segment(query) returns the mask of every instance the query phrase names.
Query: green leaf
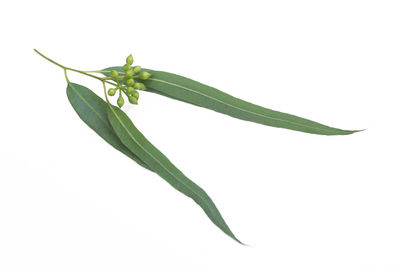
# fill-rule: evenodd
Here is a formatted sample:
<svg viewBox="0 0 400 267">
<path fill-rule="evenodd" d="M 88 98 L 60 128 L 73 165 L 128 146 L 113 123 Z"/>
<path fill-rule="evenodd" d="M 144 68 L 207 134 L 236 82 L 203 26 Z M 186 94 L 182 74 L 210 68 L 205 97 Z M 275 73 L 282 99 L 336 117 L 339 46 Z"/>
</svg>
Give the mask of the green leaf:
<svg viewBox="0 0 400 267">
<path fill-rule="evenodd" d="M 145 168 L 151 170 L 146 164 L 127 148 L 123 145 L 113 130 L 111 125 L 108 120 L 107 115 L 108 104 L 89 89 L 78 84 L 73 83 L 69 83 L 67 87 L 67 96 L 72 106 L 83 121 L 109 144 Z"/>
<path fill-rule="evenodd" d="M 240 242 L 231 231 L 213 202 L 204 190 L 189 179 L 166 158 L 157 148 L 152 145 L 134 125 L 126 114 L 121 110 L 110 105 L 108 111 L 108 117 L 114 130 L 124 145 L 132 151 L 155 172 L 180 192 L 193 199 L 204 211 L 213 223 L 229 236 L 240 243 Z"/>
<path fill-rule="evenodd" d="M 147 69 L 142 69 L 152 74 L 150 78 L 144 82 L 150 92 L 156 93 L 165 96 L 188 103 L 213 110 L 236 118 L 275 127 L 284 128 L 308 133 L 324 135 L 344 135 L 351 134 L 358 131 L 348 130 L 343 130 L 331 127 L 306 119 L 293 115 L 276 111 L 259 106 L 234 97 L 217 89 L 195 81 L 175 74 L 160 71 L 156 71 Z M 123 71 L 121 67 L 111 67 L 104 70 L 109 71 L 114 69 L 121 72 Z"/>
</svg>

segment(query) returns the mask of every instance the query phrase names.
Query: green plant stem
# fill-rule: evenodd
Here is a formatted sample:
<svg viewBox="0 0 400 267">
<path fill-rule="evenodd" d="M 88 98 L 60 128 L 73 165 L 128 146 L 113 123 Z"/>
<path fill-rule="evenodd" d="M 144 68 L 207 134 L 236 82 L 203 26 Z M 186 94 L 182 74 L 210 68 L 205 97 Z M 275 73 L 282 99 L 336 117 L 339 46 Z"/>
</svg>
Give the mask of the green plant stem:
<svg viewBox="0 0 400 267">
<path fill-rule="evenodd" d="M 49 58 L 40 52 L 38 50 L 34 49 L 35 52 L 47 60 L 56 65 L 64 69 L 65 74 L 67 69 L 68 70 L 83 74 L 84 75 L 94 78 L 103 82 L 103 83 L 107 83 L 116 86 L 116 84 L 108 81 L 104 78 L 99 77 L 91 74 L 88 72 L 103 72 L 101 71 L 83 71 L 71 68 L 64 66 Z"/>
<path fill-rule="evenodd" d="M 102 81 L 104 92 L 106 101 L 108 105 L 111 105 L 108 99 L 106 86 L 105 81 Z"/>
<path fill-rule="evenodd" d="M 64 69 L 64 73 L 67 83 L 70 84 L 70 82 L 67 75 L 67 71 L 68 70 Z"/>
</svg>

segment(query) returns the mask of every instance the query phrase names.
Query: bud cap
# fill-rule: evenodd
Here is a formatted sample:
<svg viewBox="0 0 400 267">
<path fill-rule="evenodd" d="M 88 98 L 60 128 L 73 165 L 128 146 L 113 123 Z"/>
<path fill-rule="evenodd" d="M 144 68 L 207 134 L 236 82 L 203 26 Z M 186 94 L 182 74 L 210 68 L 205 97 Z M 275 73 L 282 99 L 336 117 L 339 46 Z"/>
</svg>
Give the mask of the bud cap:
<svg viewBox="0 0 400 267">
<path fill-rule="evenodd" d="M 128 77 L 132 77 L 134 75 L 134 71 L 131 69 L 130 69 L 126 71 L 126 76 Z"/>
<path fill-rule="evenodd" d="M 110 74 L 112 78 L 117 79 L 118 77 L 118 72 L 116 70 L 112 70 Z"/>
<path fill-rule="evenodd" d="M 116 92 L 115 88 L 110 88 L 108 91 L 108 95 L 113 96 L 114 96 Z"/>
<path fill-rule="evenodd" d="M 141 67 L 140 66 L 137 66 L 133 67 L 133 70 L 135 74 L 140 72 L 141 71 Z"/>
<path fill-rule="evenodd" d="M 138 103 L 138 99 L 133 96 L 129 96 L 129 98 L 128 98 L 130 103 L 133 104 L 137 104 Z"/>
<path fill-rule="evenodd" d="M 118 106 L 121 108 L 124 104 L 124 100 L 122 96 L 119 96 L 118 100 L 117 101 Z"/>
<path fill-rule="evenodd" d="M 134 56 L 130 55 L 126 58 L 126 62 L 128 65 L 132 65 L 134 60 L 133 61 L 133 57 Z"/>
<path fill-rule="evenodd" d="M 133 86 L 135 83 L 133 79 L 131 78 L 127 80 L 126 83 L 128 86 Z"/>
<path fill-rule="evenodd" d="M 139 74 L 139 79 L 143 79 L 144 80 L 148 79 L 151 75 L 151 74 L 147 72 L 143 72 Z"/>
</svg>

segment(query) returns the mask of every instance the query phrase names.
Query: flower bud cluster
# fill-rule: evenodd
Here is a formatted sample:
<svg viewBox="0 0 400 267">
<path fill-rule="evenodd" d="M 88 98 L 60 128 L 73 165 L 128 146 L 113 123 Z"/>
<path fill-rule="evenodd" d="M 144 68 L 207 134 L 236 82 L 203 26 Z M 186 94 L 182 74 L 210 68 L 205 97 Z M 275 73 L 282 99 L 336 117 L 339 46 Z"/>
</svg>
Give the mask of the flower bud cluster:
<svg viewBox="0 0 400 267">
<path fill-rule="evenodd" d="M 123 93 L 127 96 L 130 103 L 133 104 L 137 104 L 138 102 L 139 94 L 137 90 L 146 90 L 146 86 L 144 85 L 143 81 L 148 79 L 152 75 L 149 73 L 141 70 L 141 66 L 132 66 L 134 60 L 131 54 L 126 59 L 126 63 L 123 67 L 123 72 L 119 72 L 116 70 L 112 70 L 108 79 L 114 80 L 118 85 L 114 88 L 110 88 L 108 91 L 108 95 L 113 96 L 119 91 L 119 96 L 117 102 L 118 106 L 121 107 L 124 105 L 124 99 L 121 93 Z"/>
</svg>

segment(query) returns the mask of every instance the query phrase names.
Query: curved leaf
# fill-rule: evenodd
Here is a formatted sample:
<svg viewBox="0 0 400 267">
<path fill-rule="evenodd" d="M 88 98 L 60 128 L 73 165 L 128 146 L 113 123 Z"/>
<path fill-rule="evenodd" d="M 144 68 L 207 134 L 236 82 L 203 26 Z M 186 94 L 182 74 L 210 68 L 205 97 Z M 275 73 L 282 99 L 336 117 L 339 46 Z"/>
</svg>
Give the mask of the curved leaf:
<svg viewBox="0 0 400 267">
<path fill-rule="evenodd" d="M 69 83 L 67 87 L 67 96 L 72 106 L 82 120 L 109 144 L 145 168 L 151 170 L 146 164 L 127 148 L 123 145 L 113 130 L 108 120 L 107 115 L 108 104 L 89 89 L 78 84 L 73 83 Z"/>
<path fill-rule="evenodd" d="M 155 172 L 180 192 L 193 199 L 204 211 L 213 223 L 225 233 L 240 243 L 240 242 L 231 231 L 213 202 L 204 190 L 189 179 L 166 158 L 157 148 L 152 145 L 134 125 L 126 114 L 121 110 L 110 105 L 108 111 L 108 117 L 115 132 L 125 146 L 129 148 L 132 151 Z"/>
<path fill-rule="evenodd" d="M 187 78 L 174 74 L 166 72 L 144 69 L 153 75 L 145 81 L 148 91 L 155 93 L 188 103 L 213 110 L 236 118 L 275 127 L 289 129 L 308 133 L 324 135 L 344 135 L 351 134 L 358 131 L 348 130 L 343 130 L 331 127 L 306 119 L 293 115 L 276 111 L 259 106 L 234 97 L 217 89 Z M 113 69 L 122 72 L 122 67 L 112 67 L 104 70 L 109 71 Z"/>
</svg>

